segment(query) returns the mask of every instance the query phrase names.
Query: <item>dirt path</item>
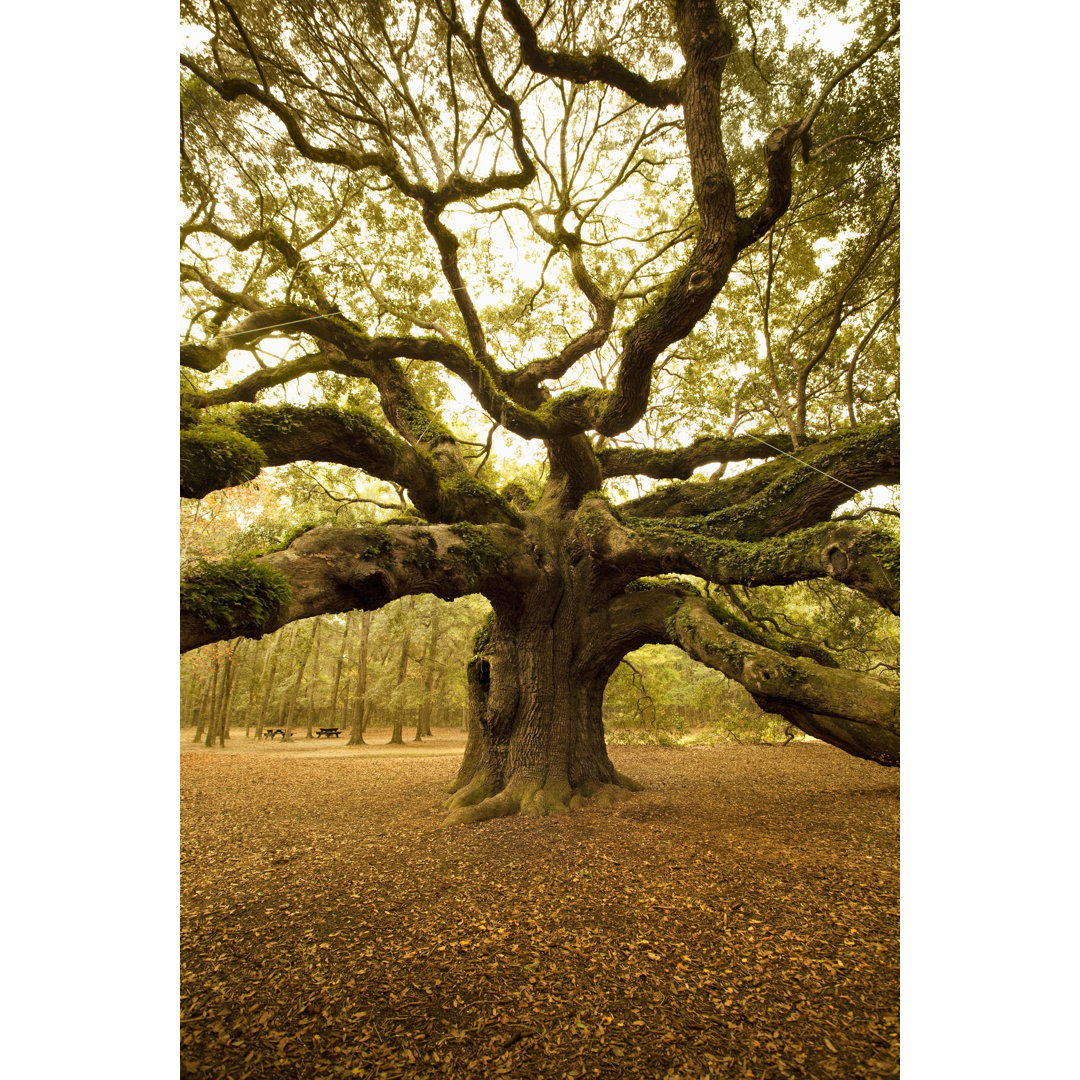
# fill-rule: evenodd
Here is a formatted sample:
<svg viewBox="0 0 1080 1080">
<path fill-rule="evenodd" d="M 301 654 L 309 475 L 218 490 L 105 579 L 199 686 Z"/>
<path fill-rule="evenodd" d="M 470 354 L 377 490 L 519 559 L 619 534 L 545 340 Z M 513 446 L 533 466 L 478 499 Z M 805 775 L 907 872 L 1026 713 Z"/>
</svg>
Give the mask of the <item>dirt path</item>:
<svg viewBox="0 0 1080 1080">
<path fill-rule="evenodd" d="M 191 748 L 182 755 L 182 1076 L 204 1078 L 433 1077 L 860 1078 L 898 1074 L 898 774 L 819 744 L 678 749 L 612 747 L 613 762 L 649 788 L 614 811 L 582 811 L 553 819 L 515 818 L 444 830 L 439 802 L 458 761 L 415 746 L 388 758 L 373 748 L 248 746 L 235 737 L 226 751 Z"/>
</svg>

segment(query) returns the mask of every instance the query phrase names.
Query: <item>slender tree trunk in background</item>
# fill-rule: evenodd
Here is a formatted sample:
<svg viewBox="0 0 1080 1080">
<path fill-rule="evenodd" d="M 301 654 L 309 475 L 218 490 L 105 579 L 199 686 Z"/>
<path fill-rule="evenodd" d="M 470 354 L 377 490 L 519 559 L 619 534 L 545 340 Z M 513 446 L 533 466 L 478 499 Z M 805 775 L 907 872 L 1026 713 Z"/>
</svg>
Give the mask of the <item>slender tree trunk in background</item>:
<svg viewBox="0 0 1080 1080">
<path fill-rule="evenodd" d="M 199 685 L 192 672 L 181 668 L 181 727 L 193 726 L 195 722 L 195 716 L 199 694 Z"/>
<path fill-rule="evenodd" d="M 351 731 L 351 722 L 353 699 L 353 687 L 347 676 L 341 696 L 341 705 L 342 709 L 340 721 L 335 719 L 335 723 L 345 731 Z M 348 651 L 351 639 L 355 631 L 356 611 L 346 612 L 346 618 L 342 648 L 342 657 L 343 665 L 349 661 Z"/>
<path fill-rule="evenodd" d="M 255 717 L 255 740 L 260 739 L 267 720 L 269 704 L 278 663 L 278 654 L 283 635 L 279 634 L 274 636 L 274 640 L 271 644 L 263 668 L 262 684 L 263 688 L 261 703 L 257 710 L 254 708 L 255 686 L 252 693 L 252 707 Z"/>
<path fill-rule="evenodd" d="M 400 651 L 395 690 L 390 699 L 394 702 L 393 711 L 393 731 L 390 744 L 404 744 L 402 735 L 404 706 L 402 701 L 403 696 L 405 677 L 407 672 L 412 632 L 412 620 L 407 618 Z M 407 609 L 411 611 L 411 603 Z"/>
<path fill-rule="evenodd" d="M 243 670 L 249 648 L 250 639 L 237 639 L 229 645 L 233 646 L 227 671 L 227 684 L 224 704 L 222 729 L 220 735 L 222 747 L 225 741 L 231 737 L 231 727 L 233 723 L 234 713 L 240 693 L 240 674 Z"/>
<path fill-rule="evenodd" d="M 437 647 L 442 634 L 443 622 L 442 604 L 436 601 L 432 607 L 425 657 L 425 664 L 421 702 L 418 711 L 417 735 L 414 741 L 420 741 L 422 736 L 431 736 L 431 718 L 433 706 L 434 688 L 439 671 L 437 660 Z"/>
<path fill-rule="evenodd" d="M 362 611 L 360 619 L 360 636 L 356 680 L 356 700 L 352 720 L 349 745 L 364 745 L 364 731 L 366 718 L 369 638 L 372 620 L 372 611 Z"/>
<path fill-rule="evenodd" d="M 247 703 L 245 710 L 245 738 L 250 738 L 252 723 L 258 723 L 259 714 L 256 709 L 256 702 L 258 698 L 260 689 L 265 679 L 268 667 L 276 642 L 267 644 L 265 638 L 257 642 L 253 642 L 250 655 L 251 673 Z"/>
<path fill-rule="evenodd" d="M 204 679 L 197 678 L 193 675 L 191 686 L 192 704 L 190 718 L 195 730 L 193 742 L 198 743 L 202 736 L 205 723 L 206 709 L 205 704 L 206 688 Z"/>
<path fill-rule="evenodd" d="M 214 705 L 214 699 L 216 664 L 214 664 L 212 673 L 203 680 L 203 688 L 200 701 L 201 711 L 199 729 L 199 738 L 204 737 L 206 727 L 212 724 Z"/>
<path fill-rule="evenodd" d="M 224 747 L 226 740 L 229 736 L 229 727 L 231 715 L 233 695 L 237 667 L 235 653 L 229 642 L 227 646 L 229 650 L 223 663 L 223 672 L 220 696 L 217 708 L 216 733 L 219 747 Z"/>
<path fill-rule="evenodd" d="M 329 708 L 329 725 L 337 727 L 337 706 L 340 688 L 341 678 L 346 652 L 350 622 L 347 616 L 332 688 L 331 701 Z"/>
<path fill-rule="evenodd" d="M 314 621 L 312 638 L 314 649 L 314 654 L 311 674 L 309 678 L 309 692 L 307 716 L 307 732 L 306 737 L 311 740 L 314 736 L 313 727 L 316 716 L 316 695 L 318 680 L 320 647 L 319 634 L 322 623 L 322 616 L 317 616 Z"/>
<path fill-rule="evenodd" d="M 403 717 L 401 708 L 396 708 L 394 711 L 392 735 L 389 741 L 390 744 L 399 744 L 403 745 Z"/>
<path fill-rule="evenodd" d="M 219 747 L 224 747 L 227 736 L 231 693 L 235 670 L 230 657 L 223 671 L 221 698 L 218 709 L 218 715 L 216 723 L 216 734 Z"/>
<path fill-rule="evenodd" d="M 303 676 L 315 639 L 317 624 L 313 628 L 312 635 L 308 640 L 299 668 L 288 706 L 287 718 L 285 724 L 285 737 L 286 741 L 291 735 L 292 727 L 295 721 L 300 697 L 303 686 Z"/>
<path fill-rule="evenodd" d="M 213 676 L 211 686 L 205 745 L 211 747 L 215 736 L 219 712 L 219 697 L 218 690 L 220 667 L 219 658 L 215 655 L 213 663 Z"/>
<path fill-rule="evenodd" d="M 269 726 L 284 729 L 288 714 L 288 707 L 291 696 L 291 688 L 290 681 L 287 675 L 283 673 L 281 692 L 276 710 L 272 709 L 268 710 L 268 720 Z M 280 650 L 275 659 L 279 671 L 286 672 L 289 666 L 289 662 L 292 657 L 299 634 L 301 623 L 295 622 L 289 625 L 288 631 L 282 631 L 283 635 Z M 270 712 L 276 712 L 276 720 L 270 722 L 269 717 Z"/>
<path fill-rule="evenodd" d="M 440 671 L 432 692 L 434 702 L 432 714 L 432 725 L 444 728 L 449 725 L 449 708 L 446 673 L 445 669 Z"/>
</svg>

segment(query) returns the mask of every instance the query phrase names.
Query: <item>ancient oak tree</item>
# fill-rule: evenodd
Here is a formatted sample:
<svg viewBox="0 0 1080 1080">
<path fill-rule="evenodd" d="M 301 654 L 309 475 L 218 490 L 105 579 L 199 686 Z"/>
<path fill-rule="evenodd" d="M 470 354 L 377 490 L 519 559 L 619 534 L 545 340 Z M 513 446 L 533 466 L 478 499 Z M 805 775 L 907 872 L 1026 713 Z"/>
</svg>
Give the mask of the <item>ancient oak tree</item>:
<svg viewBox="0 0 1080 1080">
<path fill-rule="evenodd" d="M 824 642 L 795 635 L 753 599 L 819 583 L 898 614 L 899 554 L 894 508 L 877 505 L 899 481 L 897 344 L 897 25 L 891 3 L 823 0 L 798 15 L 774 3 L 467 0 L 184 0 L 187 48 L 182 58 L 182 282 L 188 328 L 181 344 L 181 496 L 194 500 L 292 462 L 318 463 L 378 480 L 397 513 L 365 527 L 319 526 L 253 558 L 199 565 L 181 581 L 182 648 L 266 632 L 316 614 L 375 609 L 407 594 L 484 595 L 493 607 L 467 669 L 471 714 L 468 748 L 450 800 L 451 820 L 560 811 L 586 800 L 610 801 L 636 786 L 608 760 L 601 714 L 605 686 L 624 655 L 646 643 L 668 643 L 742 684 L 762 707 L 848 752 L 885 764 L 898 763 L 898 690 L 891 674 L 850 667 Z"/>
</svg>

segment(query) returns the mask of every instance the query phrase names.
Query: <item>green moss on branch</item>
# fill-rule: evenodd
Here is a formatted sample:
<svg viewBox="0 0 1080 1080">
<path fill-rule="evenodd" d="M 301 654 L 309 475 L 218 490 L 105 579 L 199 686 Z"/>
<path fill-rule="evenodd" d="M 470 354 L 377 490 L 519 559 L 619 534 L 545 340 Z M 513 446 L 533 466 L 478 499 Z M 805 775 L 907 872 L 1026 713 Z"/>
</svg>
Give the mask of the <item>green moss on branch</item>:
<svg viewBox="0 0 1080 1080">
<path fill-rule="evenodd" d="M 462 541 L 461 545 L 452 546 L 447 553 L 447 557 L 462 562 L 473 580 L 482 572 L 504 570 L 508 565 L 509 561 L 484 528 L 465 523 L 456 523 L 448 527 L 450 531 Z"/>
<path fill-rule="evenodd" d="M 212 491 L 237 485 L 255 478 L 267 463 L 266 455 L 256 443 L 244 435 L 225 427 L 206 424 L 189 428 L 180 432 L 180 497 L 200 499 Z"/>
<path fill-rule="evenodd" d="M 274 627 L 279 617 L 291 601 L 292 595 L 287 579 L 279 571 L 246 558 L 222 563 L 202 563 L 187 574 L 181 584 L 181 613 L 201 621 L 208 629 L 228 631 L 227 637 L 241 636 L 258 638 Z"/>
<path fill-rule="evenodd" d="M 475 478 L 465 474 L 457 474 L 443 482 L 444 516 L 445 520 L 454 520 L 466 516 L 475 521 L 509 523 L 520 527 L 522 520 L 518 512 L 505 497 Z"/>
</svg>

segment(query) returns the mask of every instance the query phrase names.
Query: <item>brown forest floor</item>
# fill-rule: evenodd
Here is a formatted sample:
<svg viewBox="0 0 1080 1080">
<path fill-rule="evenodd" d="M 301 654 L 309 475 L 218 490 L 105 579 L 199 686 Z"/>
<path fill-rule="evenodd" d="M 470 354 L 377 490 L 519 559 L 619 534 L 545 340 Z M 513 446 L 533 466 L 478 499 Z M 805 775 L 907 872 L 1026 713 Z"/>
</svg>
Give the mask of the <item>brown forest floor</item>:
<svg viewBox="0 0 1080 1080">
<path fill-rule="evenodd" d="M 649 788 L 613 810 L 587 810 L 547 819 L 514 818 L 443 829 L 442 790 L 456 772 L 460 736 L 443 731 L 423 746 L 350 748 L 341 741 L 262 744 L 234 735 L 225 750 L 191 746 L 182 732 L 181 1076 L 224 1080 L 435 1077 L 852 1078 L 898 1075 L 898 774 L 818 743 L 704 748 L 611 747 L 612 761 Z"/>
</svg>

